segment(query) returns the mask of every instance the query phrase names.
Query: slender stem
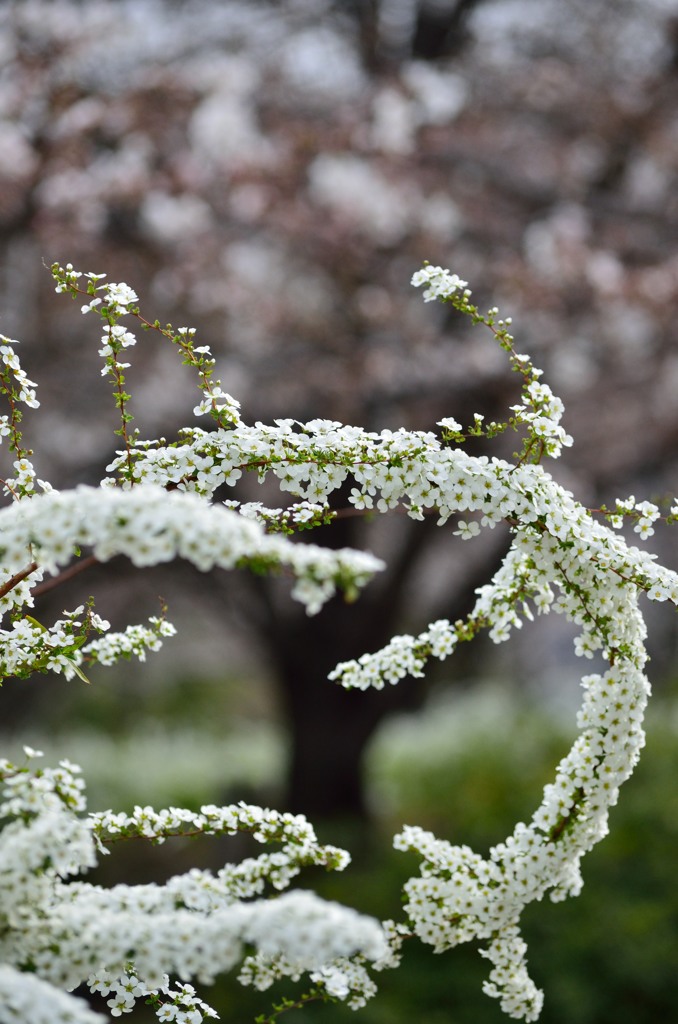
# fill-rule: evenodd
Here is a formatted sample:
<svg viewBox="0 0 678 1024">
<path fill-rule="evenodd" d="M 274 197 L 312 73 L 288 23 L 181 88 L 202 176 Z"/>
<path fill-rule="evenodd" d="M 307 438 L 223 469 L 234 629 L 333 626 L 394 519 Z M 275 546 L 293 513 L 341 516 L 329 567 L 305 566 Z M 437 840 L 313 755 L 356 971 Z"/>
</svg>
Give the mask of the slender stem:
<svg viewBox="0 0 678 1024">
<path fill-rule="evenodd" d="M 68 568 L 58 575 L 44 581 L 33 589 L 33 596 L 40 596 L 44 593 L 60 585 L 67 580 L 75 576 L 98 563 L 98 559 L 93 555 L 81 560 Z M 2 596 L 2 591 L 0 591 L 0 596 Z"/>
<path fill-rule="evenodd" d="M 291 1010 L 302 1009 L 305 1005 L 318 1000 L 325 1000 L 329 997 L 315 988 L 308 993 L 301 996 L 297 1000 L 286 999 L 280 1004 L 274 1004 L 272 1012 L 268 1015 L 257 1016 L 255 1024 L 273 1024 L 283 1014 Z"/>
</svg>

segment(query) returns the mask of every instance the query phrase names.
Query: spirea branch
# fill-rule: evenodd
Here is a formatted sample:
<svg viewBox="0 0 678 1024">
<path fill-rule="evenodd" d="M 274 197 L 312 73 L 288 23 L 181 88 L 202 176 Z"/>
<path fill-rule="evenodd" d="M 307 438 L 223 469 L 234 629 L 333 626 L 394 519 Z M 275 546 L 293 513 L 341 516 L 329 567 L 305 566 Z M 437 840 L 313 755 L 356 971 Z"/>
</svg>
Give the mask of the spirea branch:
<svg viewBox="0 0 678 1024">
<path fill-rule="evenodd" d="M 485 330 L 519 378 L 520 392 L 505 421 L 486 422 L 479 412 L 466 427 L 447 415 L 435 431 L 371 430 L 323 419 L 249 424 L 213 375 L 214 358 L 192 328 L 174 329 L 142 316 L 133 288 L 69 266 L 52 267 L 57 291 L 88 299 L 81 311 L 101 318 L 100 355 L 113 388 L 122 443 L 99 486 L 60 491 L 38 478 L 20 432 L 22 408 L 37 409 L 36 393 L 8 337 L 0 345 L 0 390 L 9 411 L 0 416 L 0 435 L 12 456 L 0 517 L 0 672 L 4 678 L 50 671 L 88 681 L 83 671 L 134 656 L 142 661 L 176 633 L 164 612 L 116 633 L 88 601 L 45 626 L 29 613 L 35 596 L 96 562 L 123 555 L 140 568 L 184 558 L 200 570 L 244 568 L 257 573 L 285 573 L 293 579 L 291 595 L 314 615 L 336 592 L 353 601 L 384 564 L 368 552 L 318 546 L 303 540 L 306 532 L 349 514 L 378 516 L 396 511 L 418 521 L 432 514 L 455 543 L 468 542 L 503 522 L 512 536 L 501 566 L 479 591 L 469 617 L 453 622 L 441 619 L 333 669 L 329 679 L 349 689 L 384 688 L 424 674 L 431 659 L 444 660 L 484 630 L 499 644 L 538 615 L 557 613 L 576 625 L 575 655 L 605 658 L 607 670 L 583 675 L 577 738 L 557 766 L 532 815 L 483 856 L 413 825 L 394 836 L 395 848 L 417 854 L 421 870 L 404 885 L 404 921 L 381 921 L 289 885 L 309 865 L 344 871 L 350 860 L 345 850 L 320 845 L 307 819 L 246 804 L 188 809 L 136 807 L 133 813 L 88 813 L 78 766 L 39 767 L 38 752 L 28 749 L 25 766 L 2 761 L 0 909 L 0 1020 L 62 1024 L 101 1019 L 69 992 L 84 984 L 104 999 L 113 1017 L 130 1011 L 140 999 L 152 1007 L 159 1020 L 191 1024 L 216 1015 L 191 984 L 208 983 L 219 973 L 237 969 L 239 981 L 263 991 L 279 979 L 307 979 L 308 994 L 278 1002 L 262 1022 L 321 998 L 359 1008 L 377 992 L 373 973 L 398 966 L 403 939 L 415 936 L 439 953 L 466 941 L 479 941 L 491 968 L 484 989 L 512 1019 L 537 1020 L 544 997 L 527 972 L 527 948 L 519 932 L 523 908 L 547 894 L 557 901 L 581 891 L 580 860 L 608 831 L 608 814 L 639 759 L 649 687 L 639 594 L 678 605 L 678 576 L 624 538 L 625 523 L 644 541 L 662 515 L 652 502 L 619 498 L 612 509 L 588 510 L 554 480 L 545 465 L 573 443 L 561 423 L 565 408 L 528 357 L 517 352 L 508 319 L 474 306 L 467 283 L 443 268 L 426 264 L 411 278 L 427 300 L 447 303 Z M 100 887 L 80 878 L 115 841 L 132 838 L 155 843 L 186 835 L 233 835 L 242 831 L 277 849 L 212 872 L 193 870 L 162 885 Z M 172 343 L 197 378 L 202 397 L 192 416 L 212 418 L 210 431 L 190 422 L 174 440 L 142 438 L 131 422 L 124 370 L 137 342 L 130 321 Z M 246 474 L 275 482 L 286 497 L 279 508 L 215 497 Z M 467 453 L 469 438 L 491 439 L 510 430 L 521 439 L 512 461 Z M 333 507 L 349 488 L 349 509 Z M 675 502 L 664 520 L 678 520 Z"/>
</svg>

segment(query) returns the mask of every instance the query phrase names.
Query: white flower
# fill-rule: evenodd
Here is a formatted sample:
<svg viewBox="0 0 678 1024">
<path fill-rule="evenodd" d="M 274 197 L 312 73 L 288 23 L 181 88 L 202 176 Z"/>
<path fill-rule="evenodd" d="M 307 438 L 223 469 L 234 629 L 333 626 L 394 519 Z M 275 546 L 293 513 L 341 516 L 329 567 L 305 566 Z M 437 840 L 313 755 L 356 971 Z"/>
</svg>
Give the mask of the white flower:
<svg viewBox="0 0 678 1024">
<path fill-rule="evenodd" d="M 443 428 L 456 433 L 462 432 L 463 428 L 453 417 L 445 417 L 437 422 L 437 425 Z"/>
<path fill-rule="evenodd" d="M 471 539 L 479 534 L 480 530 L 480 526 L 478 522 L 474 521 L 467 522 L 461 519 L 458 524 L 458 529 L 454 531 L 455 535 L 462 537 L 462 539 L 467 540 Z"/>
<path fill-rule="evenodd" d="M 138 296 L 134 290 L 124 283 L 117 284 L 113 283 L 109 283 L 105 288 L 105 301 L 107 306 L 128 306 L 138 301 Z"/>
</svg>

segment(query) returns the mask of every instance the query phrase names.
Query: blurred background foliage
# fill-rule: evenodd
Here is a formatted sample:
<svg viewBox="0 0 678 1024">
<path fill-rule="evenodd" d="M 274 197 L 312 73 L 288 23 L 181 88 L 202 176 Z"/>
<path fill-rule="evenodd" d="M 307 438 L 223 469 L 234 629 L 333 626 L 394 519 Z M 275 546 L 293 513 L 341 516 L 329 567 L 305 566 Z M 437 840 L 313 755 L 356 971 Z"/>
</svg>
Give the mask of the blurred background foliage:
<svg viewBox="0 0 678 1024">
<path fill-rule="evenodd" d="M 330 417 L 366 426 L 430 429 L 442 415 L 503 417 L 516 392 L 499 352 L 452 314 L 423 304 L 407 283 L 422 259 L 449 266 L 471 282 L 477 300 L 513 316 L 516 336 L 564 400 L 575 446 L 555 468 L 559 479 L 592 507 L 632 492 L 656 500 L 677 490 L 678 169 L 675 113 L 678 103 L 678 8 L 674 0 L 191 0 L 10 0 L 0 6 L 0 332 L 22 339 L 22 363 L 40 386 L 41 410 L 24 421 L 40 474 L 61 487 L 99 480 L 115 446 L 113 405 L 99 376 L 97 327 L 54 291 L 44 263 L 69 262 L 134 286 L 150 319 L 195 325 L 214 353 L 224 386 L 241 400 L 246 419 Z M 36 613 L 44 622 L 91 595 L 115 628 L 157 612 L 161 593 L 181 636 L 145 665 L 94 674 L 92 688 L 53 678 L 3 682 L 3 747 L 12 753 L 24 741 L 84 765 L 93 808 L 246 799 L 307 812 L 328 842 L 345 843 L 357 856 L 349 875 L 307 880 L 363 909 L 396 917 L 396 893 L 413 866 L 387 850 L 391 833 L 407 820 L 484 849 L 530 813 L 566 744 L 578 694 L 570 631 L 547 620 L 502 650 L 480 641 L 428 678 L 375 694 L 344 694 L 324 678 L 335 663 L 377 647 L 395 631 L 422 629 L 433 618 L 465 615 L 475 588 L 493 572 L 508 538 L 497 531 L 481 545 L 451 543 L 450 531 L 396 517 L 344 519 L 323 542 L 370 546 L 390 565 L 354 607 L 335 603 L 311 621 L 290 604 L 285 586 L 172 565 L 139 575 L 117 560 L 41 594 Z M 532 969 L 547 993 L 544 1022 L 586 1024 L 673 1019 L 672 981 L 678 937 L 676 851 L 676 625 L 671 610 L 650 610 L 651 675 L 660 700 L 645 757 L 613 815 L 611 836 L 586 859 L 584 895 L 564 905 L 531 907 L 526 925 Z M 437 957 L 413 947 L 405 971 L 381 978 L 382 995 L 361 1016 L 368 1023 L 499 1021 L 497 1005 L 478 994 L 485 965 L 472 949 Z M 192 385 L 169 351 L 143 335 L 129 376 L 141 435 L 174 437 L 193 407 Z M 108 880 L 159 877 L 244 852 L 227 842 L 118 850 L 101 871 Z M 215 998 L 224 1019 L 248 1019 L 268 1003 L 229 982 Z M 334 1022 L 347 1016 L 339 1007 L 309 1007 L 299 1019 Z M 675 567 L 675 537 L 657 534 L 653 548 Z M 222 497 L 261 498 L 249 479 Z"/>
</svg>

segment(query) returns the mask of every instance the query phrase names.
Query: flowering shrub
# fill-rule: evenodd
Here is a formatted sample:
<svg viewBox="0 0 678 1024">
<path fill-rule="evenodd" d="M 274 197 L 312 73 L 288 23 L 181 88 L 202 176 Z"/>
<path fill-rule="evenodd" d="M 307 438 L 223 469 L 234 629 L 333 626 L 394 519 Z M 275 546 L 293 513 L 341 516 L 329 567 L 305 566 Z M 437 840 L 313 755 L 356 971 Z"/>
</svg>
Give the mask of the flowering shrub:
<svg viewBox="0 0 678 1024">
<path fill-rule="evenodd" d="M 515 351 L 508 321 L 474 307 L 466 282 L 439 267 L 425 266 L 411 279 L 428 300 L 444 301 L 491 331 L 521 380 L 521 394 L 506 422 L 440 420 L 440 433 L 403 430 L 371 432 L 329 420 L 245 424 L 236 401 L 213 378 L 214 360 L 189 327 L 177 330 L 143 318 L 131 287 L 54 265 L 57 291 L 86 298 L 82 311 L 99 315 L 103 324 L 100 353 L 120 417 L 120 447 L 100 485 L 59 492 L 37 477 L 20 430 L 22 407 L 37 407 L 35 385 L 21 368 L 13 340 L 1 338 L 0 385 L 9 410 L 0 417 L 0 432 L 13 456 L 13 474 L 2 481 L 8 504 L 0 513 L 0 608 L 7 624 L 0 634 L 0 664 L 3 677 L 51 671 L 86 680 L 89 666 L 147 654 L 175 632 L 164 614 L 115 634 L 89 603 L 46 627 L 30 615 L 35 585 L 77 558 L 81 565 L 123 554 L 139 567 L 183 557 L 204 571 L 216 565 L 292 576 L 292 594 L 312 615 L 338 590 L 352 601 L 382 564 L 368 553 L 298 543 L 295 534 L 329 523 L 337 514 L 330 497 L 348 480 L 352 508 L 384 513 L 399 507 L 415 520 L 434 513 L 440 526 L 455 518 L 455 534 L 466 540 L 507 521 L 513 538 L 502 565 L 464 621 L 436 620 L 417 636 L 396 636 L 380 651 L 337 666 L 330 677 L 348 688 L 382 687 L 422 673 L 429 658 L 443 659 L 486 628 L 497 644 L 537 613 L 558 612 L 578 626 L 575 653 L 588 659 L 601 655 L 608 669 L 584 676 L 578 735 L 528 824 L 522 822 L 485 857 L 407 825 L 393 843 L 420 856 L 421 872 L 405 884 L 405 922 L 381 922 L 288 886 L 306 865 L 342 871 L 350 859 L 345 851 L 320 844 L 306 819 L 243 804 L 187 810 L 137 807 L 133 814 L 87 813 L 79 769 L 68 762 L 44 769 L 28 747 L 26 765 L 0 761 L 5 798 L 2 806 L 0 1020 L 11 1022 L 91 1021 L 99 1016 L 69 992 L 84 984 L 104 996 L 113 1017 L 146 1000 L 161 1020 L 197 1022 L 216 1015 L 191 986 L 240 965 L 239 980 L 263 990 L 278 978 L 307 976 L 312 986 L 297 1003 L 278 1006 L 272 1016 L 313 999 L 336 999 L 358 1009 L 376 989 L 368 970 L 395 967 L 403 940 L 416 936 L 439 952 L 470 939 L 482 939 L 491 970 L 484 988 L 510 1017 L 535 1021 L 544 999 L 528 975 L 519 924 L 523 907 L 547 893 L 556 901 L 581 891 L 580 859 L 607 832 L 607 816 L 643 747 L 642 719 L 649 691 L 639 593 L 678 604 L 678 577 L 624 539 L 620 529 L 628 521 L 642 540 L 651 535 L 661 510 L 634 497 L 592 514 L 554 480 L 541 464 L 573 442 L 561 425 L 563 408 L 529 358 Z M 193 415 L 211 418 L 210 430 L 190 425 L 176 441 L 142 440 L 132 423 L 125 383 L 125 351 L 136 343 L 129 321 L 166 336 L 197 375 L 201 395 Z M 212 873 L 193 870 L 164 884 L 108 888 L 76 880 L 116 841 L 135 837 L 158 843 L 182 834 L 232 835 L 241 831 L 280 848 Z M 214 499 L 218 488 L 234 484 L 246 470 L 275 480 L 296 499 L 282 508 Z M 510 429 L 522 435 L 514 461 L 468 455 L 463 446 L 468 437 L 492 438 Z"/>
</svg>

